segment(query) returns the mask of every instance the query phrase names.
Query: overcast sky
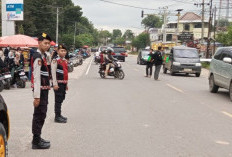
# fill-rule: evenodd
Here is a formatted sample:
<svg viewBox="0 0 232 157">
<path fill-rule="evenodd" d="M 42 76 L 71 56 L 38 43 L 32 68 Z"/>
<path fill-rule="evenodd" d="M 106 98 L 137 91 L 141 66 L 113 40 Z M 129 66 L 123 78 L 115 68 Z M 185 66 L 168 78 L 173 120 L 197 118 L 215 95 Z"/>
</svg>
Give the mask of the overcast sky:
<svg viewBox="0 0 232 157">
<path fill-rule="evenodd" d="M 123 31 L 126 29 L 130 29 L 137 33 L 141 32 L 143 31 L 143 27 L 141 25 L 141 13 L 142 9 L 139 9 L 122 6 L 117 5 L 108 3 L 98 0 L 73 0 L 74 4 L 82 7 L 83 15 L 87 17 L 94 25 L 96 28 L 101 29 L 106 29 L 112 31 L 112 29 L 120 29 Z M 194 2 L 201 2 L 198 0 L 109 0 L 107 1 L 129 5 L 146 8 L 157 9 L 156 11 L 150 10 L 144 10 L 144 13 L 159 13 L 159 7 L 163 7 L 168 5 L 169 9 L 173 12 L 171 13 L 176 13 L 175 10 L 179 8 L 183 9 L 186 11 L 194 11 L 197 13 L 201 13 L 197 10 L 201 9 L 193 5 Z M 171 19 L 169 20 L 174 20 L 178 17 L 173 16 L 169 18 Z"/>
</svg>

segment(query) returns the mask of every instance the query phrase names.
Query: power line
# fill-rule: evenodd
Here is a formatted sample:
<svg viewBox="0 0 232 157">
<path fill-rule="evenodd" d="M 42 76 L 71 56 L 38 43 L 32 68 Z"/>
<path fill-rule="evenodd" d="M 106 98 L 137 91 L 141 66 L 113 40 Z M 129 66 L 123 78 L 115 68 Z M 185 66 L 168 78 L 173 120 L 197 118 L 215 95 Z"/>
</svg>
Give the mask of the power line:
<svg viewBox="0 0 232 157">
<path fill-rule="evenodd" d="M 158 9 L 147 8 L 135 6 L 119 3 L 113 2 L 106 0 L 100 0 L 100 1 L 113 4 L 122 6 L 134 8 L 138 9 L 151 10 L 160 10 Z"/>
</svg>

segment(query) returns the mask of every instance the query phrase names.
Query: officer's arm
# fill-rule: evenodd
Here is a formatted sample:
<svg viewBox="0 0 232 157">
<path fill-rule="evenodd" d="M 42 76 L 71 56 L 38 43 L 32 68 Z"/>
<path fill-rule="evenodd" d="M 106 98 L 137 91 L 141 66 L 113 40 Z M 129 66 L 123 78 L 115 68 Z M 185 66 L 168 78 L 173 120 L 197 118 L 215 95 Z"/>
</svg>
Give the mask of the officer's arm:
<svg viewBox="0 0 232 157">
<path fill-rule="evenodd" d="M 56 77 L 57 65 L 57 60 L 55 59 L 53 59 L 51 65 L 51 69 L 53 84 L 53 86 L 57 86 L 58 85 Z"/>
<path fill-rule="evenodd" d="M 41 82 L 41 73 L 40 75 L 41 71 L 41 63 L 42 65 L 41 61 L 42 62 L 40 58 L 37 58 L 34 62 L 33 67 L 34 71 L 33 69 L 34 84 L 34 98 L 40 98 Z"/>
</svg>

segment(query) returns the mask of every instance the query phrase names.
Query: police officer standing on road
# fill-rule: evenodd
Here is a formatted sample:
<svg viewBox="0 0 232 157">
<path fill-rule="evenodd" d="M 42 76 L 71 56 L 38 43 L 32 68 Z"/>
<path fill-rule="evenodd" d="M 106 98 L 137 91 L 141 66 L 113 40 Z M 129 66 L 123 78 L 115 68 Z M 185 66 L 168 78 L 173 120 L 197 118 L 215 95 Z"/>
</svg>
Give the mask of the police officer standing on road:
<svg viewBox="0 0 232 157">
<path fill-rule="evenodd" d="M 154 75 L 154 79 L 157 80 L 158 80 L 160 71 L 161 68 L 163 63 L 162 52 L 161 53 L 162 48 L 160 45 L 158 48 L 158 51 L 155 52 L 154 57 L 155 70 Z"/>
<path fill-rule="evenodd" d="M 33 101 L 34 107 L 34 111 L 32 125 L 33 140 L 32 141 L 32 149 L 46 149 L 50 148 L 50 141 L 45 140 L 41 138 L 41 133 L 45 120 L 47 111 L 48 99 L 48 95 L 50 87 L 49 73 L 46 61 L 46 54 L 45 52 L 50 48 L 50 44 L 51 40 L 50 36 L 45 33 L 42 33 L 38 38 L 39 47 L 38 47 L 37 51 L 33 53 L 33 55 L 31 59 L 32 75 L 31 80 L 33 91 L 34 103 Z"/>
<path fill-rule="evenodd" d="M 52 64 L 51 67 L 52 71 L 53 85 L 55 96 L 55 122 L 60 123 L 65 123 L 67 122 L 67 118 L 62 116 L 61 113 L 61 107 L 64 100 L 65 100 L 66 90 L 68 90 L 68 64 L 66 59 L 65 58 L 65 57 L 67 53 L 67 48 L 63 45 L 59 45 L 58 48 L 58 55 L 52 60 Z"/>
</svg>

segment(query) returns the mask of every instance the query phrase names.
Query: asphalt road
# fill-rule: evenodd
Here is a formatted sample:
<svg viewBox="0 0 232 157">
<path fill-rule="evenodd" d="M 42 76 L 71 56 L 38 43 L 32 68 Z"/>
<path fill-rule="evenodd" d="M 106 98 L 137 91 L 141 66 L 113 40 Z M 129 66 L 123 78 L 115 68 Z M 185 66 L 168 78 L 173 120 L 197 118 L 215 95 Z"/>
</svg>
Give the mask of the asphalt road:
<svg viewBox="0 0 232 157">
<path fill-rule="evenodd" d="M 15 89 L 7 91 L 6 90 L 1 93 L 8 105 L 10 113 L 11 125 L 11 136 L 9 142 L 9 157 L 61 157 L 65 156 L 70 157 L 225 157 L 232 156 L 232 104 L 230 100 L 228 91 L 224 90 L 220 90 L 218 94 L 211 94 L 208 90 L 207 71 L 199 78 L 193 76 L 162 74 L 160 76 L 160 81 L 156 81 L 152 78 L 144 78 L 145 66 L 136 65 L 136 57 L 130 55 L 122 65 L 126 75 L 125 80 L 116 80 L 112 78 L 105 79 L 101 79 L 98 73 L 98 66 L 91 62 L 91 58 L 85 61 L 84 65 L 76 68 L 74 72 L 70 74 L 70 88 L 63 106 L 63 115 L 68 117 L 68 124 L 60 124 L 54 123 L 54 93 L 50 90 L 49 108 L 45 125 L 43 129 L 42 137 L 51 141 L 51 148 L 48 150 L 31 150 L 31 143 L 32 136 L 31 131 L 31 125 L 33 109 L 32 102 L 32 93 L 29 86 L 25 89 Z"/>
</svg>

